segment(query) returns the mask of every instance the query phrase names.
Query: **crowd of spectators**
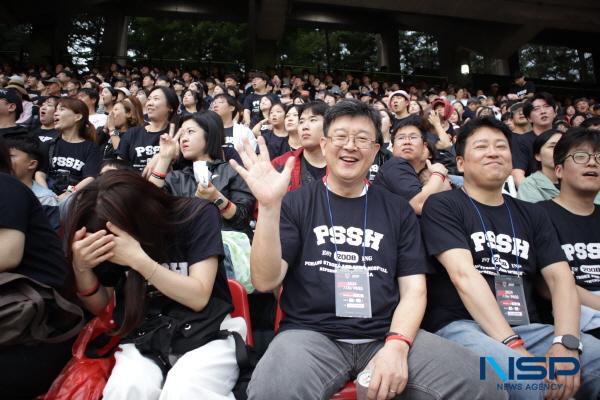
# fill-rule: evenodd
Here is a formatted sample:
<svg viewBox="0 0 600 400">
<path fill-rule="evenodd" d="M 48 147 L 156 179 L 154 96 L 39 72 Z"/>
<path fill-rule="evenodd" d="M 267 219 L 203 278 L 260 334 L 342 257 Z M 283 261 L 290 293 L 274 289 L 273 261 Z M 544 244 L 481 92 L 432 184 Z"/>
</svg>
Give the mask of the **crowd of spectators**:
<svg viewBox="0 0 600 400">
<path fill-rule="evenodd" d="M 206 75 L 197 69 L 126 67 L 113 63 L 105 70 L 94 68 L 82 73 L 66 66 L 20 69 L 5 65 L 0 71 L 0 149 L 8 161 L 0 174 L 0 237 L 6 248 L 0 254 L 22 254 L 18 260 L 0 261 L 0 272 L 14 270 L 59 289 L 93 314 L 100 314 L 115 293 L 122 341 L 104 398 L 228 398 L 237 379 L 236 340 L 176 341 L 151 324 L 155 316 L 177 311 L 186 317 L 211 314 L 212 326 L 202 318 L 199 330 L 245 332 L 245 325 L 229 317 L 232 305 L 226 278 L 240 280 L 250 293 L 255 329 L 271 330 L 281 287 L 282 329 L 261 359 L 247 393 L 252 398 L 279 398 L 290 390 L 298 398 L 324 398 L 369 365 L 373 376 L 368 398 L 390 398 L 427 386 L 444 398 L 538 398 L 523 388 L 495 391 L 473 375 L 451 390 L 446 380 L 433 378 L 453 367 L 467 371 L 479 367 L 476 356 L 577 356 L 585 367 L 581 378 L 556 380 L 563 386 L 546 388 L 558 398 L 599 396 L 600 333 L 600 243 L 600 98 L 556 98 L 516 72 L 511 86 L 470 89 L 449 84 L 442 87 L 383 81 L 364 75 L 279 71 Z M 29 398 L 45 391 L 68 357 L 66 346 L 43 344 L 38 355 L 48 358 L 46 372 L 30 378 L 31 349 L 21 345 L 0 349 L 0 366 L 14 369 L 10 384 L 1 382 L 14 397 Z M 337 289 L 342 254 L 360 256 L 367 274 L 351 284 L 373 286 L 366 294 L 368 313 L 354 315 Z M 291 354 L 285 349 L 294 344 L 321 354 L 350 354 L 352 345 L 363 350 L 360 360 L 351 365 Z M 495 301 L 501 284 L 518 286 L 515 310 Z M 326 384 L 307 384 L 320 378 L 292 368 L 295 364 L 316 367 Z M 388 372 L 389 365 L 411 372 L 407 376 Z M 389 347 L 387 341 L 408 344 L 406 350 Z M 306 336 L 301 331 L 318 332 L 328 339 Z M 399 362 L 411 351 L 408 367 Z M 519 282 L 500 280 L 500 276 L 515 277 Z M 346 371 L 339 375 L 329 375 L 332 368 Z"/>
</svg>

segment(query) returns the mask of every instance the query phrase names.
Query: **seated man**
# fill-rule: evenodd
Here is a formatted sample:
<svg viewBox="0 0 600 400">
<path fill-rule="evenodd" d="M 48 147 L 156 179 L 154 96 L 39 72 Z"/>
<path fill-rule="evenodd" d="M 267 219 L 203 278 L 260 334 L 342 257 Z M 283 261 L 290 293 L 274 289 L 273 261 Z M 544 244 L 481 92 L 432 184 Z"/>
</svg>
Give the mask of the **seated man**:
<svg viewBox="0 0 600 400">
<path fill-rule="evenodd" d="M 580 300 L 582 304 L 580 329 L 600 338 L 600 273 L 598 264 L 600 257 L 600 206 L 593 204 L 600 190 L 600 135 L 593 130 L 575 129 L 570 131 L 559 140 L 554 150 L 554 160 L 556 175 L 560 183 L 560 194 L 553 199 L 539 203 L 545 208 L 558 235 L 559 241 L 575 277 Z"/>
<path fill-rule="evenodd" d="M 239 151 L 246 167 L 231 163 L 249 185 L 259 204 L 259 213 L 251 254 L 252 281 L 258 290 L 270 291 L 282 284 L 281 308 L 285 315 L 280 330 L 256 368 L 248 389 L 249 399 L 327 399 L 364 369 L 370 370 L 369 399 L 391 399 L 402 393 L 410 397 L 438 399 L 486 399 L 505 398 L 506 392 L 497 391 L 494 380 L 484 382 L 479 380 L 478 357 L 465 349 L 419 329 L 426 303 L 425 275 L 428 271 L 422 248 L 418 221 L 408 202 L 379 186 L 367 186 L 365 177 L 379 148 L 375 141 L 381 125 L 379 113 L 369 106 L 356 100 L 344 100 L 329 109 L 324 120 L 324 136 L 320 142 L 329 174 L 286 194 L 294 161 L 292 156 L 279 174 L 269 161 L 264 140 L 259 137 L 260 155 L 254 153 L 248 143 Z"/>
<path fill-rule="evenodd" d="M 457 166 L 464 172 L 465 184 L 462 190 L 454 190 L 431 196 L 425 205 L 421 221 L 428 253 L 436 258 L 439 273 L 430 280 L 428 306 L 425 323 L 426 329 L 459 343 L 483 356 L 491 356 L 507 374 L 509 358 L 523 356 L 580 358 L 582 373 L 568 376 L 560 375 L 552 382 L 557 384 L 550 388 L 553 398 L 568 399 L 576 394 L 579 399 L 596 399 L 600 393 L 600 341 L 579 331 L 579 315 L 580 305 L 574 281 L 559 245 L 556 235 L 544 211 L 536 205 L 502 195 L 502 187 L 512 168 L 510 142 L 511 132 L 504 124 L 492 118 L 473 120 L 463 128 L 457 139 Z M 551 293 L 555 325 L 541 325 L 533 294 L 533 282 L 538 272 L 542 275 Z M 530 386 L 508 385 L 512 398 L 538 398 L 545 393 Z M 572 361 L 556 364 L 557 370 L 573 370 Z"/>
<path fill-rule="evenodd" d="M 410 205 L 416 214 L 420 216 L 424 202 L 431 195 L 451 188 L 447 169 L 440 163 L 431 162 L 435 157 L 435 149 L 427 143 L 426 130 L 421 118 L 410 118 L 397 123 L 396 130 L 392 133 L 393 153 L 394 157 L 384 164 L 375 179 L 374 185 L 381 185 L 386 189 L 404 198 Z M 426 184 L 422 184 L 418 175 L 425 170 L 429 172 L 430 178 Z"/>
</svg>

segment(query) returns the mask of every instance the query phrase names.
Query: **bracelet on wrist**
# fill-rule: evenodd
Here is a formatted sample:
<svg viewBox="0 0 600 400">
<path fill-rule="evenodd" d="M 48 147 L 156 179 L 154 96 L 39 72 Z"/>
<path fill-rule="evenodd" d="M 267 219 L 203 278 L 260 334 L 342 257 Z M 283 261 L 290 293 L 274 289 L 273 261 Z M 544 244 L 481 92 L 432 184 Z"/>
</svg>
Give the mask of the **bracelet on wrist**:
<svg viewBox="0 0 600 400">
<path fill-rule="evenodd" d="M 233 205 L 233 202 L 229 200 L 228 199 L 227 205 L 223 208 L 218 211 L 222 214 L 223 214 L 227 212 Z"/>
<path fill-rule="evenodd" d="M 409 338 L 399 333 L 393 332 L 389 332 L 386 335 L 385 343 L 386 342 L 393 340 L 397 340 L 405 342 L 408 346 L 410 349 L 412 346 L 413 341 Z"/>
<path fill-rule="evenodd" d="M 514 334 L 509 336 L 503 340 L 502 339 L 502 344 L 507 345 L 511 342 L 518 339 L 522 339 L 521 338 L 518 334 Z"/>
<path fill-rule="evenodd" d="M 167 175 L 166 173 L 163 173 L 159 171 L 155 170 L 153 170 L 151 174 L 153 176 L 157 177 L 159 179 L 165 179 Z"/>
<path fill-rule="evenodd" d="M 148 281 L 150 281 L 152 279 L 156 272 L 159 266 L 158 262 L 157 264 L 156 262 L 154 268 L 151 273 L 146 279 Z"/>
<path fill-rule="evenodd" d="M 86 291 L 77 291 L 77 295 L 80 297 L 90 297 L 96 294 L 99 290 L 101 285 L 99 281 L 97 281 L 95 286 L 92 288 Z"/>
<path fill-rule="evenodd" d="M 523 339 L 517 339 L 515 340 L 506 345 L 510 348 L 513 349 L 523 346 L 525 344 Z"/>
<path fill-rule="evenodd" d="M 438 175 L 442 180 L 443 183 L 446 180 L 446 176 L 443 174 L 439 172 L 432 172 L 431 175 Z"/>
</svg>

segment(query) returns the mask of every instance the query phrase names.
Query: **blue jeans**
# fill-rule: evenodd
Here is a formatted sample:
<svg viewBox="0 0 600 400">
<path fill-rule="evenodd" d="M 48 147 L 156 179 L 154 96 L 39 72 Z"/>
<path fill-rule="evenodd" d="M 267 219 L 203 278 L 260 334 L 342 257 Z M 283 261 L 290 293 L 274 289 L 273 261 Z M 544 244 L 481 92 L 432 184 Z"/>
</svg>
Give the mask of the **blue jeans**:
<svg viewBox="0 0 600 400">
<path fill-rule="evenodd" d="M 469 320 L 459 320 L 449 324 L 435 333 L 445 338 L 459 343 L 480 355 L 493 357 L 507 375 L 508 357 L 518 357 L 522 355 L 485 334 L 475 321 Z M 600 341 L 592 336 L 582 333 L 581 338 L 584 350 L 580 357 L 581 371 L 581 385 L 575 399 L 598 399 L 600 395 Z M 538 324 L 532 324 L 513 327 L 513 330 L 523 338 L 527 350 L 535 356 L 544 357 L 551 346 L 554 335 L 554 327 L 550 325 Z M 511 399 L 543 399 L 543 391 L 527 389 L 524 384 L 540 384 L 544 382 L 528 381 L 512 382 L 508 381 L 504 383 L 522 383 L 520 391 L 517 386 L 506 385 L 506 387 L 518 390 L 509 390 Z"/>
</svg>

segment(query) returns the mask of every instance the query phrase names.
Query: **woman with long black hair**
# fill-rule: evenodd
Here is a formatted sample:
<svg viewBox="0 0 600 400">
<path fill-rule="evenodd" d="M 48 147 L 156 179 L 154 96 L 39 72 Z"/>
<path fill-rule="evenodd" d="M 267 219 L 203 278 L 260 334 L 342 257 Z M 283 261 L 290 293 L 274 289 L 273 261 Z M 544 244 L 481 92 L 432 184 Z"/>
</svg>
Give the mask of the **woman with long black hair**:
<svg viewBox="0 0 600 400">
<path fill-rule="evenodd" d="M 234 399 L 231 391 L 237 379 L 238 369 L 235 354 L 235 340 L 231 337 L 215 340 L 219 330 L 233 330 L 245 337 L 245 321 L 228 316 L 232 308 L 225 272 L 221 262 L 224 253 L 220 231 L 219 211 L 205 199 L 170 196 L 134 172 L 117 170 L 106 172 L 82 191 L 78 192 L 74 200 L 71 217 L 67 224 L 68 258 L 73 268 L 74 280 L 79 297 L 86 308 L 94 314 L 100 313 L 115 294 L 116 302 L 115 319 L 119 326 L 115 333 L 123 338 L 119 350 L 115 355 L 116 362 L 103 393 L 103 399 Z"/>
<path fill-rule="evenodd" d="M 153 89 L 148 98 L 146 104 L 146 110 L 149 123 L 145 126 L 139 126 L 131 128 L 122 136 L 116 153 L 119 158 L 130 162 L 137 170 L 142 171 L 148 162 L 159 149 L 159 140 L 161 135 L 169 131 L 169 123 L 174 122 L 179 105 L 179 101 L 176 94 L 172 89 L 160 86 Z"/>
</svg>

